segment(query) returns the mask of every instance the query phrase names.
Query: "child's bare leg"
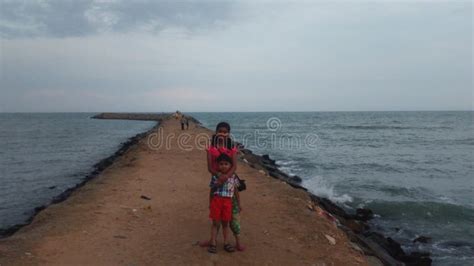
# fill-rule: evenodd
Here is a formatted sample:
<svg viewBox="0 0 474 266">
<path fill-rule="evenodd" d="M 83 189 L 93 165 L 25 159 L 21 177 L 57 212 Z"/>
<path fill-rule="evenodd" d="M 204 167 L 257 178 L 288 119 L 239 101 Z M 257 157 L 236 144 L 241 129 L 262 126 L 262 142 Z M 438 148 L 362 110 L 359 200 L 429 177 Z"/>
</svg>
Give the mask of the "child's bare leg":
<svg viewBox="0 0 474 266">
<path fill-rule="evenodd" d="M 240 251 L 244 251 L 245 247 L 241 244 L 240 239 L 240 215 L 237 213 L 233 213 L 232 215 L 232 219 L 230 223 L 230 227 L 232 231 L 235 238 L 235 246 L 236 250 Z"/>
<path fill-rule="evenodd" d="M 215 220 L 213 220 L 213 222 L 211 226 L 211 240 L 208 247 L 208 252 L 211 253 L 217 253 L 216 245 L 217 231 L 217 224 L 221 221 Z"/>
<path fill-rule="evenodd" d="M 213 220 L 211 227 L 211 234 L 210 245 L 216 245 L 217 238 L 218 226 L 220 222 L 221 221 Z"/>
<path fill-rule="evenodd" d="M 234 236 L 236 244 L 236 248 L 238 248 L 240 245 L 240 239 L 239 235 L 235 235 L 234 233 Z"/>
<path fill-rule="evenodd" d="M 212 229 L 211 232 L 211 237 L 207 240 L 199 241 L 198 243 L 200 247 L 208 247 L 212 242 Z M 220 227 L 220 222 L 217 226 L 216 237 L 216 240 L 219 233 Z M 212 225 L 211 226 L 212 228 Z"/>
<path fill-rule="evenodd" d="M 227 222 L 222 221 L 222 231 L 224 240 L 224 244 L 227 244 L 228 243 L 228 239 L 229 223 Z"/>
<path fill-rule="evenodd" d="M 244 251 L 245 249 L 245 247 L 241 244 L 240 240 L 240 236 L 235 234 L 234 235 L 236 244 L 235 249 L 236 247 L 236 250 L 240 251 Z"/>
<path fill-rule="evenodd" d="M 222 221 L 222 229 L 224 241 L 224 250 L 226 250 L 228 252 L 233 252 L 235 251 L 233 246 L 228 243 L 228 238 L 229 226 L 229 222 L 226 222 Z"/>
</svg>

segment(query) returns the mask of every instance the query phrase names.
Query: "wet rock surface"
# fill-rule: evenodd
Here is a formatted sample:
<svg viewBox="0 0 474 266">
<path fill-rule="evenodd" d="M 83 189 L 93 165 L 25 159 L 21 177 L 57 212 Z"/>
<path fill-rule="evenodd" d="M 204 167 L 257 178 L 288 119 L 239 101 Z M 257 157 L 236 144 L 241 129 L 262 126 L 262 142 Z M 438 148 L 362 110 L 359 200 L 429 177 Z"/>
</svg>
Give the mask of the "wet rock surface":
<svg viewBox="0 0 474 266">
<path fill-rule="evenodd" d="M 430 237 L 423 236 L 419 236 L 413 240 L 413 243 L 419 242 L 420 243 L 427 243 L 431 242 L 432 238 Z"/>
</svg>

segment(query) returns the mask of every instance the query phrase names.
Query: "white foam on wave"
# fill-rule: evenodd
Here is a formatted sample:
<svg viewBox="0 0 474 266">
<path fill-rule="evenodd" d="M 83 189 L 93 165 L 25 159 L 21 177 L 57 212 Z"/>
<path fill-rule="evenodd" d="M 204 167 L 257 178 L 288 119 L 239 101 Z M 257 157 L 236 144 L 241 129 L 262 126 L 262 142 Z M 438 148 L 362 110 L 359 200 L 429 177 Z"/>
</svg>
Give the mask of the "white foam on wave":
<svg viewBox="0 0 474 266">
<path fill-rule="evenodd" d="M 318 196 L 327 198 L 334 202 L 342 204 L 348 203 L 353 201 L 353 198 L 347 194 L 338 195 L 338 194 L 334 192 L 334 185 L 330 185 L 325 179 L 320 176 L 316 176 L 311 178 L 303 180 L 302 185 L 306 188 L 312 193 Z M 295 175 L 295 172 L 301 171 L 303 169 L 295 166 L 296 162 L 292 160 L 277 160 L 276 163 L 280 166 L 279 169 L 286 173 L 290 175 Z"/>
<path fill-rule="evenodd" d="M 289 176 L 297 175 L 298 171 L 300 171 L 303 169 L 295 167 L 290 167 L 282 166 L 280 167 L 279 168 L 279 169 L 287 174 L 291 175 Z"/>
<path fill-rule="evenodd" d="M 295 163 L 294 161 L 290 160 L 276 160 L 276 162 L 275 162 L 277 165 L 284 166 L 294 165 Z"/>
<path fill-rule="evenodd" d="M 291 160 L 277 160 L 276 163 L 278 165 L 280 170 L 292 176 L 294 175 L 298 175 L 298 172 L 304 169 L 300 168 L 302 167 L 297 167 L 297 163 L 295 161 Z"/>
<path fill-rule="evenodd" d="M 353 201 L 353 198 L 347 194 L 338 195 L 334 190 L 334 185 L 330 185 L 325 179 L 320 176 L 316 176 L 309 179 L 303 181 L 303 186 L 307 188 L 310 192 L 318 196 L 327 198 L 334 202 L 342 204 L 348 203 Z"/>
<path fill-rule="evenodd" d="M 444 203 L 446 203 L 454 205 L 458 205 L 462 206 L 453 199 L 447 196 L 441 195 L 443 196 L 438 196 L 437 199 Z"/>
</svg>

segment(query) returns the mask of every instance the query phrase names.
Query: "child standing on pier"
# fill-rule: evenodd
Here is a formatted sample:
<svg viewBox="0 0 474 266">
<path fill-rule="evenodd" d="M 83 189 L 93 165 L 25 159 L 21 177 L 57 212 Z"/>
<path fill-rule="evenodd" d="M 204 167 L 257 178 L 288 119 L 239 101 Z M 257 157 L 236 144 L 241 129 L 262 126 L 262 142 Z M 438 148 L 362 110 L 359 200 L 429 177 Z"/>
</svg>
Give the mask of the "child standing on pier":
<svg viewBox="0 0 474 266">
<path fill-rule="evenodd" d="M 216 131 L 211 140 L 211 144 L 207 150 L 207 160 L 208 170 L 212 176 L 218 176 L 219 178 L 217 182 L 219 184 L 223 184 L 229 176 L 235 173 L 237 164 L 237 154 L 238 150 L 235 146 L 230 136 L 230 125 L 226 122 L 220 122 L 216 127 Z M 231 229 L 234 235 L 236 243 L 235 248 L 239 251 L 243 251 L 244 247 L 240 242 L 240 219 L 239 214 L 241 210 L 240 204 L 235 197 L 233 197 L 232 214 Z M 232 166 L 228 173 L 229 174 L 224 174 L 219 171 L 217 163 L 217 158 L 222 154 L 227 154 L 232 160 Z M 200 245 L 204 247 L 209 246 L 210 241 L 200 242 Z"/>
<path fill-rule="evenodd" d="M 240 206 L 240 201 L 238 191 L 237 189 L 239 182 L 236 176 L 233 174 L 225 180 L 223 184 L 218 184 L 219 177 L 215 175 L 212 178 L 210 184 L 210 194 L 209 203 L 210 213 L 209 217 L 212 219 L 211 234 L 211 238 L 208 249 L 208 252 L 213 253 L 217 253 L 216 245 L 219 226 L 222 225 L 222 230 L 224 241 L 224 250 L 228 252 L 235 252 L 234 247 L 228 243 L 228 230 L 232 217 L 232 209 L 233 205 L 232 198 L 235 197 L 237 205 Z M 232 167 L 233 163 L 232 159 L 227 154 L 221 154 L 216 161 L 218 165 L 219 172 L 223 174 L 228 174 Z"/>
</svg>

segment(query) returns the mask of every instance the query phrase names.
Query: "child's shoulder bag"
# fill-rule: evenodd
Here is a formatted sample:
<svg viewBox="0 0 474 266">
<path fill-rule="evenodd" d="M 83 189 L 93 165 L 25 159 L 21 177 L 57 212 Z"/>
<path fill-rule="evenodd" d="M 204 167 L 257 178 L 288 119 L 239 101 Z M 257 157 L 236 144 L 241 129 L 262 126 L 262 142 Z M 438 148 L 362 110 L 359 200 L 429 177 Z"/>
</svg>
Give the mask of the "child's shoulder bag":
<svg viewBox="0 0 474 266">
<path fill-rule="evenodd" d="M 246 185 L 245 180 L 241 179 L 240 178 L 236 173 L 235 176 L 237 178 L 238 182 L 238 188 L 237 188 L 239 192 L 246 190 Z"/>
</svg>

